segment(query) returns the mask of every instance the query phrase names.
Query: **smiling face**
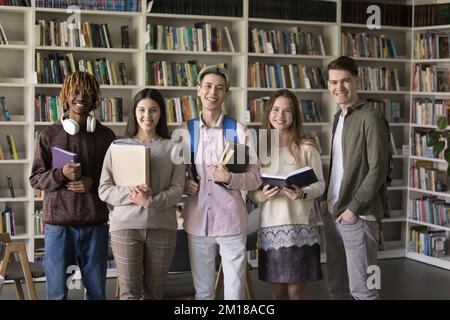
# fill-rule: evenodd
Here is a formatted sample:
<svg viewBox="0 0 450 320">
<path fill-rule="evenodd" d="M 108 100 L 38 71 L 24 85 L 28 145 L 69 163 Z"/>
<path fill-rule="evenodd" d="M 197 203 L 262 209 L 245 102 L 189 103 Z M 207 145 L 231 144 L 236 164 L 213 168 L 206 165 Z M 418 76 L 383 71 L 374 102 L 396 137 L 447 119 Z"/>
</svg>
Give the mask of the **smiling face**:
<svg viewBox="0 0 450 320">
<path fill-rule="evenodd" d="M 272 127 L 281 131 L 288 131 L 293 122 L 292 106 L 290 101 L 287 97 L 281 96 L 276 98 L 274 102 L 269 116 L 269 120 Z"/>
<path fill-rule="evenodd" d="M 329 90 L 336 102 L 340 104 L 344 108 L 348 107 L 354 104 L 358 99 L 357 92 L 358 78 L 350 73 L 349 71 L 343 70 L 329 70 L 328 90 Z"/>
<path fill-rule="evenodd" d="M 69 109 L 69 117 L 73 118 L 76 117 L 87 117 L 90 111 L 95 108 L 95 102 L 93 97 L 88 91 L 84 90 L 82 91 L 75 87 L 70 93 L 67 98 L 67 102 Z"/>
<path fill-rule="evenodd" d="M 221 110 L 221 106 L 227 96 L 228 92 L 225 78 L 220 75 L 212 73 L 204 75 L 201 81 L 200 85 L 197 86 L 197 93 L 202 103 L 202 108 L 205 110 L 214 111 Z"/>
<path fill-rule="evenodd" d="M 156 127 L 159 121 L 161 112 L 158 104 L 154 99 L 147 98 L 140 101 L 137 105 L 135 111 L 135 116 L 139 127 L 138 130 L 138 134 L 140 133 L 144 135 L 150 134 L 154 135 L 156 131 Z"/>
</svg>

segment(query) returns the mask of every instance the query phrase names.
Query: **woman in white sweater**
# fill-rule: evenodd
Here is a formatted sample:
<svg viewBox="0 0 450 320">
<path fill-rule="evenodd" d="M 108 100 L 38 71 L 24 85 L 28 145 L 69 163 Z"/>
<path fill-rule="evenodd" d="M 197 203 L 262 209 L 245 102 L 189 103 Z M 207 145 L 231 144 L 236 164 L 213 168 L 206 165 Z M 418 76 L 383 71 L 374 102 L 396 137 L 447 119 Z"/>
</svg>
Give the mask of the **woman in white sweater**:
<svg viewBox="0 0 450 320">
<path fill-rule="evenodd" d="M 274 299 L 304 299 L 303 284 L 308 281 L 321 280 L 322 276 L 320 264 L 320 241 L 314 211 L 314 199 L 320 196 L 324 190 L 324 182 L 320 155 L 314 143 L 310 140 L 303 138 L 303 125 L 297 97 L 288 90 L 279 90 L 271 96 L 265 114 L 263 127 L 268 130 L 268 143 L 270 154 L 270 163 L 262 168 L 263 173 L 285 175 L 294 170 L 307 166 L 312 167 L 319 181 L 303 188 L 293 185 L 294 189 L 275 187 L 264 185 L 262 189 L 253 192 L 249 195 L 254 201 L 262 204 L 260 227 L 258 234 L 258 241 L 259 257 L 258 261 L 259 279 L 272 283 L 272 292 Z M 270 131 L 276 129 L 279 135 L 279 148 L 271 148 L 270 141 Z"/>
<path fill-rule="evenodd" d="M 128 143 L 142 144 L 150 146 L 150 186 L 142 185 L 132 187 L 120 186 L 115 184 L 112 173 L 111 154 L 111 146 L 107 152 L 104 160 L 99 189 L 99 198 L 106 202 L 110 211 L 109 215 L 111 238 L 111 245 L 117 266 L 118 278 L 120 289 L 120 299 L 163 299 L 164 286 L 175 250 L 177 229 L 176 210 L 176 205 L 181 199 L 184 187 L 185 171 L 184 164 L 175 165 L 171 160 L 171 154 L 177 144 L 170 140 L 166 120 L 164 100 L 159 91 L 152 89 L 144 89 L 137 93 L 133 100 L 133 108 L 131 108 L 126 130 L 126 138 L 119 140 Z"/>
</svg>

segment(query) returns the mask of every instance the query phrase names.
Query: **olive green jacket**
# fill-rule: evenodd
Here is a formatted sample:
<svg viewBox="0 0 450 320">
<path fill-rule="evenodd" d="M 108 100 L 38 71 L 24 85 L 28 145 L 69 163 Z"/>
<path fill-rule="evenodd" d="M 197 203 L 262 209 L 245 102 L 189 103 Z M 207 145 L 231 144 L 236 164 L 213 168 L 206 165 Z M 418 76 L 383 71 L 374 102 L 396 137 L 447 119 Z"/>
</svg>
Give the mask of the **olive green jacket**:
<svg viewBox="0 0 450 320">
<path fill-rule="evenodd" d="M 338 216 L 347 208 L 356 215 L 373 215 L 380 222 L 386 208 L 386 177 L 388 172 L 389 158 L 389 129 L 388 124 L 381 112 L 371 106 L 366 99 L 360 99 L 352 106 L 347 109 L 342 135 L 342 142 L 343 164 L 344 173 L 338 199 L 333 208 L 333 215 Z M 341 110 L 334 115 L 333 132 L 333 140 Z M 333 158 L 331 155 L 329 174 L 330 178 Z M 329 184 L 328 180 L 324 196 L 326 198 L 328 191 Z"/>
</svg>

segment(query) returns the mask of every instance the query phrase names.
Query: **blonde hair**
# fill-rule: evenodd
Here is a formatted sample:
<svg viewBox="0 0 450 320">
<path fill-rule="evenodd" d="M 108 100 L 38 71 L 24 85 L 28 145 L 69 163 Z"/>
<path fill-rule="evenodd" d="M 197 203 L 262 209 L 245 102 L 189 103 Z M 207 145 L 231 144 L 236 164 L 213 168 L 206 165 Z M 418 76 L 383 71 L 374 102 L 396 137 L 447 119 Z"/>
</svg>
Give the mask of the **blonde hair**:
<svg viewBox="0 0 450 320">
<path fill-rule="evenodd" d="M 63 110 L 67 112 L 68 106 L 68 97 L 77 90 L 79 90 L 81 94 L 89 93 L 93 100 L 94 104 L 90 111 L 94 110 L 97 105 L 98 99 L 100 96 L 100 89 L 97 81 L 95 77 L 90 74 L 86 72 L 80 71 L 76 71 L 65 78 L 60 94 L 61 104 L 63 106 Z"/>
</svg>

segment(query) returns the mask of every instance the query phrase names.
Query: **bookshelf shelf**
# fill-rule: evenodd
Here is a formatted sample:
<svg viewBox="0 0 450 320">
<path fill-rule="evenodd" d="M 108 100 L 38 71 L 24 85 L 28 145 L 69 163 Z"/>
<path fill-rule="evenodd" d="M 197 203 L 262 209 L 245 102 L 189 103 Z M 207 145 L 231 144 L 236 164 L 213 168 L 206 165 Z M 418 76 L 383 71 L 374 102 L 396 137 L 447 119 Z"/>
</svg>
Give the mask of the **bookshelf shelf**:
<svg viewBox="0 0 450 320">
<path fill-rule="evenodd" d="M 0 121 L 0 126 L 22 126 L 30 124 L 28 123 L 30 122 L 22 121 Z"/>
<path fill-rule="evenodd" d="M 448 256 L 441 258 L 437 258 L 413 252 L 406 252 L 406 257 L 414 260 L 428 264 L 446 269 L 450 270 L 450 257 Z"/>
<path fill-rule="evenodd" d="M 250 23 L 262 23 L 267 24 L 288 25 L 296 25 L 313 26 L 328 27 L 335 26 L 336 24 L 332 22 L 321 22 L 309 21 L 295 20 L 275 19 L 253 18 L 249 18 L 248 21 Z"/>
<path fill-rule="evenodd" d="M 407 27 L 399 27 L 395 26 L 381 25 L 381 30 L 391 31 L 410 32 L 411 30 L 411 28 Z M 363 24 L 342 23 L 341 23 L 341 26 L 347 28 L 355 28 L 368 30 L 367 25 Z"/>
<path fill-rule="evenodd" d="M 394 58 L 379 58 L 361 57 L 353 57 L 355 61 L 359 61 L 376 62 L 385 62 L 404 63 L 410 63 L 411 61 L 411 60 L 404 57 Z"/>
<path fill-rule="evenodd" d="M 287 59 L 297 59 L 308 60 L 306 59 L 314 60 L 333 59 L 333 56 L 327 56 L 329 55 L 324 56 L 320 55 L 303 55 L 283 54 L 275 54 L 255 53 L 248 53 L 248 57 L 261 58 L 266 58 Z"/>
<path fill-rule="evenodd" d="M 139 49 L 131 48 L 114 48 L 92 47 L 73 47 L 51 46 L 37 46 L 35 50 L 63 51 L 73 51 L 84 52 L 82 51 L 89 52 L 95 52 L 116 53 L 125 53 L 123 54 L 132 53 L 137 53 L 141 51 Z"/>
<path fill-rule="evenodd" d="M 446 58 L 448 59 L 413 59 L 412 62 L 415 63 L 450 63 L 450 58 Z"/>
<path fill-rule="evenodd" d="M 434 26 L 419 27 L 415 27 L 414 26 L 413 31 L 433 31 L 446 30 L 450 30 L 450 26 L 448 25 L 438 25 Z"/>
<path fill-rule="evenodd" d="M 149 18 L 162 18 L 166 20 L 176 19 L 181 20 L 192 20 L 211 21 L 232 22 L 240 22 L 244 19 L 242 17 L 238 17 L 218 16 L 194 15 L 172 14 L 169 14 L 149 13 L 145 15 Z"/>
<path fill-rule="evenodd" d="M 450 231 L 450 227 L 442 226 L 425 222 L 419 221 L 412 219 L 408 218 L 407 221 L 413 224 L 414 224 L 426 226 L 441 230 Z"/>
<path fill-rule="evenodd" d="M 9 50 L 24 50 L 29 49 L 29 46 L 23 43 L 21 44 L 0 44 L 0 49 Z"/>
<path fill-rule="evenodd" d="M 26 234 L 21 234 L 17 235 L 11 236 L 11 240 L 24 240 L 29 239 L 29 236 Z"/>
<path fill-rule="evenodd" d="M 151 54 L 175 55 L 185 55 L 206 56 L 230 56 L 232 57 L 237 56 L 241 56 L 244 54 L 240 52 L 218 51 L 213 51 L 209 52 L 205 51 L 193 51 L 171 50 L 146 50 L 146 53 Z"/>
<path fill-rule="evenodd" d="M 31 8 L 29 7 L 14 6 L 2 5 L 1 7 L 0 5 L 0 10 L 1 12 L 18 13 L 24 13 L 29 12 Z"/>
<path fill-rule="evenodd" d="M 29 164 L 30 162 L 30 160 L 22 159 L 18 159 L 20 160 L 0 160 L 0 164 Z"/>
<path fill-rule="evenodd" d="M 18 87 L 22 88 L 27 87 L 30 85 L 26 83 L 25 84 L 25 79 L 21 79 L 21 82 L 1 82 L 2 80 L 0 77 L 0 87 Z"/>
<path fill-rule="evenodd" d="M 426 96 L 443 97 L 450 97 L 450 92 L 414 92 L 414 91 L 410 93 L 412 94 L 410 95 L 415 96 Z"/>
<path fill-rule="evenodd" d="M 0 198 L 0 203 L 3 202 L 26 202 L 30 201 L 30 198 L 28 197 L 19 197 L 11 198 L 13 197 L 9 197 L 7 198 Z"/>
<path fill-rule="evenodd" d="M 420 193 L 421 194 L 425 194 L 433 196 L 441 197 L 446 198 L 450 198 L 450 192 L 439 192 L 426 190 L 415 188 L 409 187 L 408 189 L 412 192 Z"/>
<path fill-rule="evenodd" d="M 111 15 L 115 16 L 132 17 L 136 17 L 141 16 L 141 12 L 128 12 L 120 11 L 98 10 L 80 10 L 80 14 L 83 15 L 98 15 L 111 16 Z M 73 13 L 65 9 L 54 8 L 50 8 L 36 7 L 35 10 L 37 12 L 51 13 L 60 14 L 67 14 L 69 15 Z"/>
<path fill-rule="evenodd" d="M 359 90 L 358 93 L 361 94 L 365 94 L 388 95 L 409 95 L 410 93 L 410 91 L 401 90 L 397 91 L 379 90 L 370 91 L 368 90 Z"/>
<path fill-rule="evenodd" d="M 410 159 L 415 160 L 419 160 L 430 161 L 432 162 L 445 164 L 447 163 L 445 159 L 440 159 L 424 157 L 414 156 L 410 156 Z"/>
<path fill-rule="evenodd" d="M 427 125 L 411 123 L 410 126 L 413 128 L 424 128 L 437 129 L 439 128 L 435 125 Z M 447 129 L 448 131 L 450 128 L 450 126 L 448 126 Z"/>
</svg>

